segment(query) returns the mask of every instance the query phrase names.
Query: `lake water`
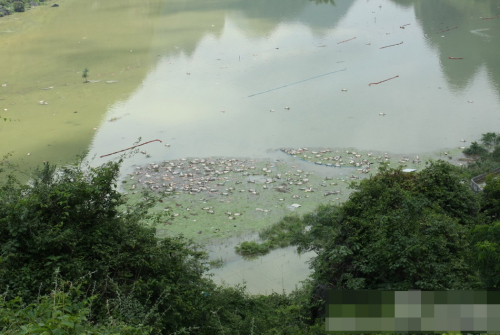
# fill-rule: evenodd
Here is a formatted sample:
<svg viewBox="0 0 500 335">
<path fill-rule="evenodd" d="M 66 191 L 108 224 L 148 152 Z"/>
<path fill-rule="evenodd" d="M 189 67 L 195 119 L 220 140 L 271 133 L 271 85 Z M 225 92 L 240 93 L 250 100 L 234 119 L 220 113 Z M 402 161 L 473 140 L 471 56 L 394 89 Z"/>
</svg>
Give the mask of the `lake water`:
<svg viewBox="0 0 500 335">
<path fill-rule="evenodd" d="M 463 145 L 459 139 L 476 140 L 483 133 L 497 130 L 500 123 L 500 10 L 498 1 L 439 0 L 431 1 L 392 0 L 367 1 L 338 0 L 334 1 L 282 0 L 265 1 L 235 0 L 127 0 L 88 1 L 62 0 L 58 8 L 42 6 L 23 14 L 0 18 L 0 85 L 0 116 L 10 118 L 12 122 L 0 122 L 0 153 L 13 152 L 12 161 L 32 166 L 48 161 L 68 162 L 78 153 L 89 149 L 89 157 L 99 156 L 129 147 L 140 137 L 142 141 L 161 140 L 142 147 L 150 156 L 138 155 L 127 162 L 127 166 L 183 157 L 263 157 L 282 147 L 354 147 L 360 150 L 380 150 L 395 153 L 423 153 Z M 83 83 L 80 72 L 86 67 L 90 69 L 90 83 Z M 107 161 L 111 157 L 95 158 L 95 165 Z"/>
</svg>

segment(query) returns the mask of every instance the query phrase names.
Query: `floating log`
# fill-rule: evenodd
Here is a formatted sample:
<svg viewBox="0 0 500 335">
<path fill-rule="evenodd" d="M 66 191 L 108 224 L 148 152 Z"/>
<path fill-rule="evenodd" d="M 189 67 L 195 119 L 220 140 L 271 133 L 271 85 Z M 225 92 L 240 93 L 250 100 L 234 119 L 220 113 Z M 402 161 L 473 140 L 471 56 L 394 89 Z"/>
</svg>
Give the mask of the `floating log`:
<svg viewBox="0 0 500 335">
<path fill-rule="evenodd" d="M 128 150 L 144 145 L 152 142 L 159 141 L 161 143 L 162 141 L 158 139 L 154 139 L 156 140 L 149 141 L 142 144 L 136 145 L 129 148 L 128 148 L 118 151 L 108 154 L 100 156 L 100 158 L 102 158 L 111 155 Z"/>
<path fill-rule="evenodd" d="M 397 75 L 397 76 L 389 78 L 385 80 L 379 81 L 381 82 L 370 83 L 369 86 L 376 84 L 381 84 L 379 83 L 385 82 L 389 80 L 394 79 L 399 77 L 399 75 Z"/>
<path fill-rule="evenodd" d="M 402 41 L 401 43 L 390 45 L 379 48 L 382 49 L 390 47 L 400 45 L 404 43 Z"/>
<path fill-rule="evenodd" d="M 339 44 L 350 41 L 356 39 L 356 37 L 353 37 L 353 38 L 336 43 Z"/>
<path fill-rule="evenodd" d="M 446 29 L 438 32 L 436 33 L 440 33 L 448 31 L 455 29 L 459 28 L 458 27 L 454 27 L 452 28 Z"/>
</svg>

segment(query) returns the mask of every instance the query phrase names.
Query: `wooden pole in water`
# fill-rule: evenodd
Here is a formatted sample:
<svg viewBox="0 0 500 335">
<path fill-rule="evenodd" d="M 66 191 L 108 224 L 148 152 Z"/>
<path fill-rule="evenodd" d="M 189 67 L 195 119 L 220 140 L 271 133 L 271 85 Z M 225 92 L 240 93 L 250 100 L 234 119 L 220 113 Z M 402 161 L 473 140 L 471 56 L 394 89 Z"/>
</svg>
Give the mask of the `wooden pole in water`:
<svg viewBox="0 0 500 335">
<path fill-rule="evenodd" d="M 399 76 L 398 74 L 397 76 L 390 78 L 389 78 L 385 80 L 379 81 L 381 82 L 370 83 L 369 86 L 382 83 L 383 82 L 393 79 L 398 78 Z"/>
<path fill-rule="evenodd" d="M 111 155 L 128 150 L 144 145 L 152 142 L 159 141 L 161 144 L 162 142 L 162 141 L 158 139 L 154 139 L 156 140 L 149 141 L 142 144 L 136 145 L 129 148 L 118 151 L 108 154 L 100 156 L 100 158 L 102 158 Z"/>
</svg>

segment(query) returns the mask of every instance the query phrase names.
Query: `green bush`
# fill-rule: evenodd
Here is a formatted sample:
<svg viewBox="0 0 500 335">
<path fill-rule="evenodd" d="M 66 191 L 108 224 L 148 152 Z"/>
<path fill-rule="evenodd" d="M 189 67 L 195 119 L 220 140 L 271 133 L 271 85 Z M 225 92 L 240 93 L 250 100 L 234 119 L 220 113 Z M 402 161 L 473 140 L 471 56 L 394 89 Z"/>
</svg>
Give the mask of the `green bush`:
<svg viewBox="0 0 500 335">
<path fill-rule="evenodd" d="M 472 142 L 469 148 L 464 149 L 463 152 L 465 154 L 471 156 L 480 156 L 488 153 L 488 150 L 476 142 Z"/>
<path fill-rule="evenodd" d="M 21 1 L 17 1 L 15 2 L 14 3 L 14 11 L 17 12 L 24 12 L 25 10 L 25 6 L 23 2 Z"/>
<path fill-rule="evenodd" d="M 285 295 L 249 296 L 241 286 L 236 288 L 218 287 L 205 274 L 207 269 L 206 254 L 197 250 L 197 246 L 181 238 L 155 238 L 155 230 L 144 225 L 145 220 L 155 219 L 147 214 L 157 199 L 145 192 L 142 200 L 134 204 L 126 203 L 124 198 L 116 189 L 120 162 L 111 162 L 99 167 L 91 167 L 81 163 L 59 168 L 47 163 L 33 174 L 28 185 L 10 177 L 0 184 L 0 292 L 5 292 L 0 301 L 0 333 L 12 334 L 29 329 L 50 333 L 125 334 L 141 334 L 147 332 L 169 334 L 309 334 L 307 302 L 304 291 L 294 297 Z M 269 248 L 257 244 L 257 249 L 263 252 Z M 70 284 L 70 289 L 63 288 L 65 282 Z M 249 251 L 255 251 L 255 245 L 251 244 Z"/>
<path fill-rule="evenodd" d="M 92 303 L 95 297 L 83 298 L 80 286 L 75 286 L 61 281 L 56 272 L 53 292 L 48 295 L 38 297 L 36 301 L 30 304 L 24 303 L 22 299 L 18 297 L 6 301 L 5 294 L 0 296 L 0 333 L 5 335 L 24 334 L 86 334 L 91 335 L 96 334 L 149 334 L 152 329 L 141 325 L 137 327 L 129 326 L 122 322 L 109 318 L 105 324 L 90 324 Z"/>
<path fill-rule="evenodd" d="M 62 277 L 71 282 L 92 274 L 87 289 L 97 295 L 93 317 L 97 320 L 104 320 L 110 312 L 117 320 L 123 320 L 132 325 L 147 324 L 157 329 L 175 330 L 184 325 L 197 322 L 200 318 L 199 308 L 208 303 L 201 295 L 201 291 L 211 291 L 215 285 L 208 279 L 202 276 L 206 269 L 203 262 L 205 255 L 189 242 L 180 238 L 158 240 L 155 236 L 155 229 L 144 226 L 144 221 L 156 218 L 148 215 L 148 211 L 157 199 L 150 194 L 143 194 L 143 200 L 125 207 L 125 199 L 116 189 L 120 163 L 111 162 L 96 168 L 79 164 L 58 168 L 47 163 L 34 174 L 29 184 L 25 186 L 11 177 L 0 186 L 0 253 L 2 260 L 0 264 L 0 292 L 8 291 L 6 299 L 12 299 L 18 296 L 28 303 L 34 302 L 39 294 L 49 294 L 52 288 L 52 273 L 58 268 Z M 168 310 L 168 314 L 160 318 Z"/>
<path fill-rule="evenodd" d="M 252 241 L 245 241 L 236 246 L 235 247 L 235 251 L 240 254 L 246 256 L 250 256 L 263 255 L 269 252 L 270 248 L 267 242 L 262 244 Z"/>
<path fill-rule="evenodd" d="M 482 134 L 482 136 L 481 140 L 482 144 L 489 148 L 494 146 L 498 144 L 500 144 L 500 136 L 493 132 L 487 132 L 489 133 Z"/>
<path fill-rule="evenodd" d="M 314 251 L 319 255 L 313 260 L 314 276 L 319 286 L 324 285 L 328 288 L 348 290 L 371 289 L 405 290 L 412 289 L 440 290 L 445 289 L 465 289 L 475 282 L 474 272 L 465 263 L 465 257 L 469 251 L 468 231 L 474 223 L 479 211 L 478 200 L 464 181 L 463 172 L 445 162 L 435 162 L 419 173 L 404 173 L 400 170 L 389 169 L 353 186 L 355 190 L 342 206 L 321 206 L 315 212 L 305 216 L 303 220 L 312 226 L 310 231 L 297 236 L 294 242 L 303 251 Z"/>
</svg>

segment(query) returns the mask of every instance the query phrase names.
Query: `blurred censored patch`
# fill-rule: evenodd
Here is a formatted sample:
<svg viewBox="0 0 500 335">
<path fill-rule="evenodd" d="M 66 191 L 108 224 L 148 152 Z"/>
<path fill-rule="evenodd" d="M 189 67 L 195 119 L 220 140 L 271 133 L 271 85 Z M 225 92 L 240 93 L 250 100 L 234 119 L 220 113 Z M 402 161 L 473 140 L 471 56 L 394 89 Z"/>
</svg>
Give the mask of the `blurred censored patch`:
<svg viewBox="0 0 500 335">
<path fill-rule="evenodd" d="M 326 331 L 338 333 L 364 333 L 368 332 L 387 333 L 431 333 L 435 332 L 490 333 L 500 333 L 500 291 L 422 291 L 418 290 L 402 291 L 379 291 L 375 290 L 357 291 L 345 291 L 333 290 L 328 293 L 326 316 Z"/>
</svg>

